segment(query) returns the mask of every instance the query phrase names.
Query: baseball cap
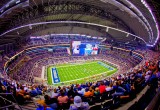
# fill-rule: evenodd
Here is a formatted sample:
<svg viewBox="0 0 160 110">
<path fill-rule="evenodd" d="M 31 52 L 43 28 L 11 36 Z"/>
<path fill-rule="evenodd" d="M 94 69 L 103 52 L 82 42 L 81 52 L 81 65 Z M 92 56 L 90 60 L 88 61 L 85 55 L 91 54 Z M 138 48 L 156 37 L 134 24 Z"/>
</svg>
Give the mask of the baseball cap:
<svg viewBox="0 0 160 110">
<path fill-rule="evenodd" d="M 80 107 L 82 103 L 82 100 L 80 96 L 75 96 L 74 99 L 74 105 L 78 107 Z"/>
</svg>

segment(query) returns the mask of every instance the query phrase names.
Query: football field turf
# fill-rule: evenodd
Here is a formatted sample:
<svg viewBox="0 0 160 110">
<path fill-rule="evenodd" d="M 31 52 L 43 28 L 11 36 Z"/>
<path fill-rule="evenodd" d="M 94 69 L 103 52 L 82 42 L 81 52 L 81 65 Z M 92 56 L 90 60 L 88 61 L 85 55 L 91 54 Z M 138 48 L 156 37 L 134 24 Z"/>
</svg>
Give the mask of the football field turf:
<svg viewBox="0 0 160 110">
<path fill-rule="evenodd" d="M 76 63 L 65 64 L 52 66 L 49 66 L 47 69 L 47 77 L 48 83 L 49 85 L 61 83 L 71 83 L 75 81 L 80 83 L 81 82 L 87 81 L 87 77 L 90 81 L 90 79 L 94 77 L 92 76 L 96 77 L 100 77 L 96 75 L 106 74 L 104 75 L 107 76 L 108 76 L 116 72 L 117 70 L 117 69 L 113 67 L 108 65 L 108 64 L 98 61 L 94 61 L 90 62 Z"/>
</svg>

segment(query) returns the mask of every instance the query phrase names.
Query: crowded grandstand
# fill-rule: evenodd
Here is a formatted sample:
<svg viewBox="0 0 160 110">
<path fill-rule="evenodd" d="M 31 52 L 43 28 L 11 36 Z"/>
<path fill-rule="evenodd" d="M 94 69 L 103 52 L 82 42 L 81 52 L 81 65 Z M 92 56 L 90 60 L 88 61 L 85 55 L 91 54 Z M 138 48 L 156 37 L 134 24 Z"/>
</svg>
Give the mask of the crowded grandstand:
<svg viewBox="0 0 160 110">
<path fill-rule="evenodd" d="M 0 73 L 0 110 L 85 110 L 156 110 L 160 109 L 160 53 L 159 16 L 158 9 L 160 8 L 155 6 L 155 4 L 160 4 L 155 0 L 138 0 L 118 0 L 78 0 L 18 0 L 2 0 L 0 3 Z"/>
</svg>

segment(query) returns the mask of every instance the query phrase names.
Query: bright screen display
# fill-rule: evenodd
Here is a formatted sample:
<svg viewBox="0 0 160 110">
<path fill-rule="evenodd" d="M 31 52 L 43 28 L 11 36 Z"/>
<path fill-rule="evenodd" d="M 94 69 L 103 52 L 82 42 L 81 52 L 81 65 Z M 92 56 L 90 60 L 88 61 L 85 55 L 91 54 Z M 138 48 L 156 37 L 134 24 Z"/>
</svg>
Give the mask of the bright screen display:
<svg viewBox="0 0 160 110">
<path fill-rule="evenodd" d="M 72 55 L 78 55 L 82 56 L 86 55 L 84 56 L 93 55 L 97 55 L 99 51 L 98 44 L 94 43 L 89 43 L 78 41 L 72 41 Z"/>
</svg>

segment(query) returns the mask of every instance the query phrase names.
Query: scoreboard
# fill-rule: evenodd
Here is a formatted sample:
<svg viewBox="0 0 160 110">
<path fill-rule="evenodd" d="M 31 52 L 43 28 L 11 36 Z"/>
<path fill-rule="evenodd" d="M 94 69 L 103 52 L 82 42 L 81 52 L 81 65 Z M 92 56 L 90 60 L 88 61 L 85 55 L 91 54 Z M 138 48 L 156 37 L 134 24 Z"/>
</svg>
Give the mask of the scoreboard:
<svg viewBox="0 0 160 110">
<path fill-rule="evenodd" d="M 71 45 L 72 55 L 82 56 L 97 55 L 99 52 L 99 44 L 98 43 L 88 42 L 76 41 L 72 41 Z"/>
</svg>

